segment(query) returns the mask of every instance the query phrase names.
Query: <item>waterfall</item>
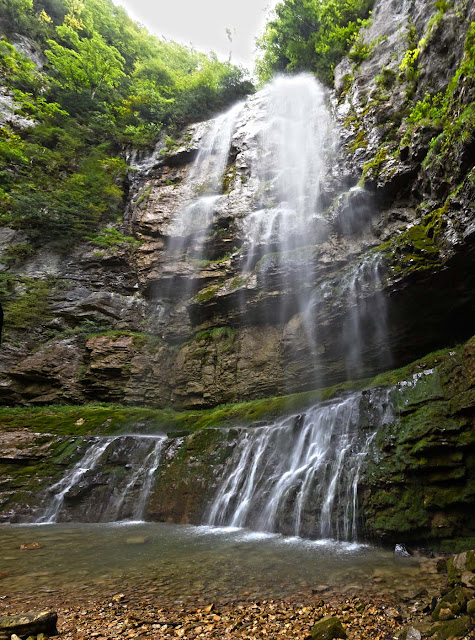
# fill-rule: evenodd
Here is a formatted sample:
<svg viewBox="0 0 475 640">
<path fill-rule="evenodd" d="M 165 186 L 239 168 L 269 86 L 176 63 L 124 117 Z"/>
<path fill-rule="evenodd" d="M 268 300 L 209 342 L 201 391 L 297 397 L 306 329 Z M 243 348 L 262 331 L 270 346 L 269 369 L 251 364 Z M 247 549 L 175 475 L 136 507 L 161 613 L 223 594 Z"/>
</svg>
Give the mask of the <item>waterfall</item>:
<svg viewBox="0 0 475 640">
<path fill-rule="evenodd" d="M 387 339 L 387 314 L 386 301 L 382 292 L 381 273 L 383 268 L 381 254 L 374 253 L 367 256 L 343 279 L 342 294 L 345 298 L 348 311 L 343 330 L 343 339 L 345 350 L 346 371 L 348 379 L 355 379 L 364 376 L 362 355 L 364 350 L 374 350 L 376 354 L 375 359 L 379 364 L 380 368 L 389 368 L 391 359 Z"/>
<path fill-rule="evenodd" d="M 356 393 L 338 401 L 313 407 L 303 414 L 285 418 L 270 425 L 240 429 L 233 454 L 226 464 L 220 478 L 220 486 L 209 508 L 204 520 L 206 524 L 218 526 L 247 527 L 263 531 L 278 532 L 290 535 L 355 540 L 357 535 L 357 486 L 361 467 L 377 428 L 392 419 L 388 391 L 380 391 L 370 394 Z M 365 433 L 361 432 L 362 413 L 372 427 Z"/>
<path fill-rule="evenodd" d="M 297 76 L 276 78 L 263 92 L 260 118 L 262 123 L 249 143 L 250 155 L 248 163 L 255 184 L 254 201 L 255 210 L 249 213 L 243 221 L 248 256 L 244 269 L 248 269 L 258 256 L 278 248 L 279 256 L 300 246 L 311 246 L 315 240 L 313 221 L 318 212 L 321 183 L 327 164 L 327 153 L 329 145 L 330 119 L 323 87 L 309 74 L 301 74 Z"/>
<path fill-rule="evenodd" d="M 43 515 L 38 519 L 37 523 L 49 523 L 56 522 L 59 513 L 64 503 L 66 495 L 70 492 L 73 487 L 77 485 L 80 481 L 90 470 L 95 468 L 102 456 L 114 439 L 102 438 L 97 438 L 90 446 L 83 458 L 70 470 L 69 470 L 61 480 L 50 487 L 49 492 L 54 496 L 46 509 Z"/>
<path fill-rule="evenodd" d="M 199 152 L 186 177 L 184 202 L 173 216 L 168 233 L 170 237 L 169 246 L 169 253 L 174 254 L 184 251 L 193 239 L 197 243 L 193 248 L 193 256 L 196 260 L 201 258 L 201 250 L 204 236 L 211 225 L 219 203 L 222 198 L 222 183 L 228 160 L 231 144 L 231 140 L 237 118 L 243 105 L 239 103 L 227 112 L 209 122 L 200 144 Z"/>
<path fill-rule="evenodd" d="M 67 519 L 73 513 L 76 520 L 110 522 L 122 520 L 143 520 L 153 484 L 154 478 L 159 466 L 164 445 L 166 440 L 166 436 L 116 436 L 114 437 L 95 437 L 88 442 L 86 453 L 60 480 L 49 488 L 48 492 L 52 498 L 37 522 L 42 523 L 51 523 Z M 105 470 L 106 465 L 116 465 L 119 471 L 123 469 L 123 473 L 111 477 Z"/>
</svg>

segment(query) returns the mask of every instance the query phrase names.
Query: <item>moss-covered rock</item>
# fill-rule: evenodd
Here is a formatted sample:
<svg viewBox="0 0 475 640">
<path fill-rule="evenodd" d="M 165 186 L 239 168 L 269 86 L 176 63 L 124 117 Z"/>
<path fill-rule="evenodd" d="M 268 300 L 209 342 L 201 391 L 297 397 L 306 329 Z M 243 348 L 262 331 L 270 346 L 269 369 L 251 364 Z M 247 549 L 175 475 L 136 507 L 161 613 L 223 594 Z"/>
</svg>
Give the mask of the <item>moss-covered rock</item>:
<svg viewBox="0 0 475 640">
<path fill-rule="evenodd" d="M 447 566 L 449 585 L 453 586 L 460 585 L 475 588 L 475 551 L 471 550 L 456 555 L 449 559 Z"/>
<path fill-rule="evenodd" d="M 394 542 L 403 541 L 428 544 L 441 549 L 453 550 L 456 543 L 466 539 L 461 549 L 472 546 L 473 528 L 471 512 L 475 493 L 475 466 L 473 448 L 475 443 L 473 409 L 470 399 L 473 386 L 473 339 L 461 347 L 453 349 L 421 361 L 428 368 L 417 371 L 413 366 L 406 370 L 407 379 L 395 385 L 393 400 L 396 410 L 393 422 L 376 434 L 374 446 L 378 454 L 376 459 L 370 461 L 362 480 L 361 497 L 367 532 L 374 537 Z M 454 402 L 462 397 L 466 398 L 466 403 Z"/>
<path fill-rule="evenodd" d="M 469 616 L 463 616 L 453 620 L 436 623 L 429 631 L 428 636 L 437 640 L 457 640 L 465 637 L 472 627 L 471 621 Z"/>
<path fill-rule="evenodd" d="M 446 620 L 454 618 L 461 613 L 466 612 L 467 603 L 474 593 L 464 587 L 455 587 L 442 597 L 432 614 L 432 620 L 437 621 Z"/>
<path fill-rule="evenodd" d="M 327 616 L 316 622 L 311 631 L 309 638 L 309 640 L 325 640 L 344 639 L 348 637 L 339 618 L 335 616 Z"/>
</svg>

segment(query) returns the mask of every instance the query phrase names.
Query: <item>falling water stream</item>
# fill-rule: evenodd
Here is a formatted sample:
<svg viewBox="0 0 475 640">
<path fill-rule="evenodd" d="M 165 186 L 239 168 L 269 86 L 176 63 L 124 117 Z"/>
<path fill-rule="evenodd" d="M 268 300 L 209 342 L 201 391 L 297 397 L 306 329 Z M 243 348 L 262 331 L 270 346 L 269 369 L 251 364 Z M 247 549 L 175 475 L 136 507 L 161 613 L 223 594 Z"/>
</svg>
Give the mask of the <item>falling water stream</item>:
<svg viewBox="0 0 475 640">
<path fill-rule="evenodd" d="M 179 205 L 168 225 L 167 259 L 172 266 L 175 260 L 200 260 L 210 228 L 229 203 L 230 194 L 224 193 L 223 184 L 233 144 L 238 144 L 250 174 L 246 190 L 251 196 L 237 223 L 241 228 L 243 240 L 240 273 L 251 273 L 257 262 L 271 255 L 272 268 L 260 270 L 259 286 L 270 291 L 275 286 L 271 274 L 279 270 L 284 286 L 294 293 L 292 313 L 301 317 L 307 339 L 309 358 L 317 358 L 318 342 L 313 312 L 324 289 L 312 283 L 315 247 L 323 214 L 322 185 L 335 146 L 325 90 L 311 75 L 304 74 L 277 79 L 262 90 L 205 125 L 196 158 L 188 169 Z M 315 406 L 302 414 L 239 430 L 233 452 L 222 469 L 216 494 L 210 496 L 204 520 L 207 525 L 241 527 L 296 536 L 356 540 L 358 535 L 357 489 L 361 468 L 377 428 L 388 420 L 391 412 L 387 394 L 364 395 L 357 392 L 342 399 Z M 343 339 L 348 374 L 359 375 L 369 316 L 374 316 L 372 331 L 379 345 L 385 341 L 385 311 L 381 288 L 381 263 L 377 254 L 362 259 L 356 268 L 344 270 L 339 285 L 348 310 Z M 163 451 L 164 437 L 147 440 L 128 441 L 135 451 L 119 489 L 108 491 L 101 511 L 91 506 L 84 517 L 91 521 L 143 520 Z M 50 523 L 67 517 L 67 503 L 73 501 L 87 478 L 100 487 L 99 468 L 121 438 L 96 438 L 74 468 L 49 490 L 53 496 L 39 522 Z M 373 292 L 373 308 L 362 308 L 360 292 Z M 371 415 L 371 429 L 360 429 L 362 406 Z M 170 298 L 170 291 L 163 291 L 164 299 Z"/>
<path fill-rule="evenodd" d="M 91 500 L 92 506 L 88 511 L 82 512 L 82 519 L 88 521 L 143 521 L 154 478 L 159 465 L 165 437 L 161 436 L 117 436 L 115 437 L 97 437 L 92 439 L 83 457 L 56 483 L 49 488 L 49 493 L 52 497 L 42 514 L 36 521 L 40 524 L 48 524 L 61 521 L 67 512 L 67 502 L 75 500 L 82 493 L 89 492 L 97 485 L 101 485 L 101 481 L 95 476 L 100 476 L 101 468 L 107 461 L 108 456 L 118 454 L 113 451 L 115 446 L 124 447 L 127 452 L 127 462 L 124 468 L 126 472 L 125 479 L 117 486 L 109 486 L 99 502 L 93 495 Z M 133 504 L 128 506 L 128 514 L 125 513 L 124 506 L 129 500 Z"/>
<path fill-rule="evenodd" d="M 282 419 L 266 426 L 241 429 L 232 455 L 223 471 L 221 484 L 206 516 L 205 523 L 217 526 L 247 527 L 257 530 L 284 533 L 288 535 L 349 540 L 357 539 L 357 487 L 361 466 L 377 427 L 390 421 L 392 416 L 388 391 L 379 391 L 369 395 L 353 394 L 344 399 L 311 408 L 303 414 Z M 362 433 L 360 428 L 361 414 L 374 427 Z"/>
</svg>

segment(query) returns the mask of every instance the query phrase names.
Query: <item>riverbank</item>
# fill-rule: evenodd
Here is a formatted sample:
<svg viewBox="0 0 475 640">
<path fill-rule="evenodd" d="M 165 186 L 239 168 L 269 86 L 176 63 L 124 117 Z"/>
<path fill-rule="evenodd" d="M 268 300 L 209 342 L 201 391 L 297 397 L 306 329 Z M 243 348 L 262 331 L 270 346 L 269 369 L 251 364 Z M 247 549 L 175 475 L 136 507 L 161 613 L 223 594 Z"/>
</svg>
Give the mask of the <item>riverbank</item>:
<svg viewBox="0 0 475 640">
<path fill-rule="evenodd" d="M 409 619 L 425 610 L 447 582 L 435 556 L 395 557 L 392 552 L 362 544 L 293 538 L 238 529 L 225 529 L 154 523 L 118 524 L 63 524 L 38 526 L 4 525 L 0 527 L 0 547 L 3 553 L 0 584 L 0 615 L 47 609 L 58 612 L 58 629 L 64 638 L 210 638 L 306 638 L 316 620 L 326 615 L 337 615 L 346 627 L 350 638 L 371 640 L 391 638 Z"/>
<path fill-rule="evenodd" d="M 3 596 L 0 605 L 0 616 L 27 610 L 49 608 L 58 612 L 58 630 L 63 640 L 85 640 L 91 638 L 106 640 L 114 638 L 203 638 L 215 640 L 225 637 L 250 639 L 257 638 L 293 638 L 301 640 L 309 635 L 314 624 L 326 615 L 339 616 L 349 638 L 356 640 L 378 640 L 393 638 L 405 625 L 424 619 L 418 612 L 420 600 L 397 603 L 392 596 L 368 595 L 347 597 L 343 594 L 318 594 L 304 598 L 280 600 L 249 600 L 215 603 L 206 601 L 205 593 L 193 604 L 169 604 L 164 606 L 159 595 L 152 589 L 137 585 L 137 589 L 128 589 L 116 594 L 98 593 L 92 597 L 85 594 L 66 593 L 39 597 L 32 594 L 21 596 Z"/>
</svg>

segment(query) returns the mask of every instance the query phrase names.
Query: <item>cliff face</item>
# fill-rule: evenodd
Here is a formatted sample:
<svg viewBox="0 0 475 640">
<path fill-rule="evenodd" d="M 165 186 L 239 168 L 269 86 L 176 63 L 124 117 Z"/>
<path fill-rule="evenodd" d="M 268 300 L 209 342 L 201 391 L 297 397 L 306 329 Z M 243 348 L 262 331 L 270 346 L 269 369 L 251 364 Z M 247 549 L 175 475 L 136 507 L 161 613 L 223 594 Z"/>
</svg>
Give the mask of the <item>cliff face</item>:
<svg viewBox="0 0 475 640">
<path fill-rule="evenodd" d="M 121 234 L 106 233 L 102 244 L 84 244 L 67 256 L 45 249 L 19 266 L 2 271 L 1 283 L 6 302 L 6 333 L 0 369 L 0 400 L 6 404 L 78 403 L 93 400 L 154 406 L 203 407 L 328 385 L 349 377 L 365 377 L 471 335 L 471 317 L 475 304 L 474 290 L 472 120 L 466 112 L 474 98 L 470 26 L 475 17 L 473 5 L 462 1 L 438 10 L 426 0 L 415 3 L 381 0 L 375 4 L 372 23 L 359 35 L 360 58 L 345 59 L 336 70 L 335 91 L 330 95 L 337 146 L 329 151 L 320 196 L 320 214 L 311 221 L 314 245 L 276 260 L 274 252 L 261 250 L 246 272 L 246 215 L 255 208 L 257 190 L 267 187 L 254 181 L 256 142 L 260 129 L 261 92 L 249 100 L 231 142 L 221 189 L 222 196 L 205 237 L 191 237 L 185 258 L 170 254 L 171 226 L 187 195 L 188 178 L 207 124 L 192 126 L 178 141 L 145 157 L 130 153 L 129 198 Z M 447 96 L 452 121 L 415 115 L 413 106 L 428 94 Z M 319 303 L 312 308 L 312 331 L 318 336 L 314 353 L 310 358 L 304 317 L 295 300 L 320 292 Z M 5 258 L 22 242 L 22 232 L 3 228 L 0 250 Z M 362 345 L 357 368 L 347 365 L 348 339 Z M 384 319 L 384 339 L 375 322 L 375 313 Z M 357 318 L 357 336 L 349 337 L 348 329 Z"/>
<path fill-rule="evenodd" d="M 446 550 L 472 548 L 474 541 L 473 505 L 474 495 L 474 442 L 475 337 L 463 346 L 435 353 L 402 369 L 379 376 L 361 392 L 347 394 L 330 389 L 322 396 L 327 403 L 311 406 L 318 398 L 289 397 L 279 407 L 265 402 L 218 410 L 207 414 L 208 428 L 201 429 L 203 416 L 191 411 L 175 432 L 182 414 L 164 415 L 139 409 L 116 409 L 92 407 L 37 409 L 17 415 L 13 409 L 3 416 L 4 427 L 0 442 L 2 477 L 0 492 L 0 521 L 37 521 L 56 511 L 60 521 L 100 521 L 144 517 L 148 520 L 197 524 L 207 523 L 223 487 L 231 491 L 229 480 L 239 476 L 237 462 L 244 443 L 270 436 L 263 467 L 244 469 L 247 484 L 254 482 L 246 524 L 252 527 L 269 505 L 259 491 L 263 478 L 272 489 L 271 476 L 281 479 L 284 474 L 273 474 L 276 450 L 281 463 L 290 468 L 293 448 L 306 423 L 316 424 L 319 413 L 327 407 L 337 417 L 337 407 L 351 407 L 355 438 L 350 448 L 358 453 L 359 441 L 368 442 L 365 464 L 359 469 L 356 521 L 359 538 L 393 544 L 401 541 Z M 302 504 L 300 535 L 318 537 L 324 514 L 321 501 L 327 498 L 328 491 Z M 345 460 L 338 482 L 339 492 L 328 514 L 328 527 L 344 523 L 349 497 L 344 491 L 345 473 L 351 472 L 352 454 Z M 284 491 L 273 530 L 295 535 L 294 510 L 281 508 L 286 501 Z M 337 432 L 330 438 L 339 451 L 344 450 L 344 435 Z M 230 509 L 236 514 L 240 496 L 237 492 L 226 499 Z M 230 516 L 221 502 L 218 515 L 226 520 L 214 524 L 231 524 Z M 271 434 L 282 432 L 285 456 Z M 134 436 L 132 432 L 159 434 L 168 429 L 168 435 Z M 292 504 L 300 484 L 296 483 L 289 495 Z M 155 463 L 157 467 L 153 483 L 146 484 Z M 276 412 L 289 414 L 289 418 L 272 418 Z M 325 425 L 331 436 L 334 424 Z M 318 475 L 326 478 L 325 467 Z"/>
<path fill-rule="evenodd" d="M 52 498 L 47 490 L 96 446 L 96 434 L 114 436 L 102 466 L 93 469 L 65 496 L 64 519 L 132 518 L 141 478 L 130 479 L 129 453 L 155 458 L 151 445 L 121 434 L 170 432 L 150 496 L 149 519 L 201 523 L 245 424 L 269 426 L 277 415 L 294 414 L 288 430 L 298 432 L 313 401 L 335 399 L 335 388 L 295 399 L 269 398 L 371 376 L 405 365 L 437 348 L 449 348 L 401 371 L 392 371 L 371 382 L 348 383 L 345 389 L 364 389 L 358 400 L 363 408 L 354 428 L 367 436 L 375 431 L 369 464 L 361 470 L 358 492 L 360 528 L 368 538 L 452 548 L 456 541 L 473 548 L 474 353 L 473 338 L 462 347 L 451 347 L 472 337 L 475 306 L 474 144 L 475 6 L 468 2 L 376 0 L 371 23 L 360 34 L 350 56 L 335 69 L 335 89 L 323 95 L 315 136 L 321 136 L 325 159 L 318 180 L 315 213 L 292 239 L 262 236 L 258 213 L 285 210 L 285 200 L 275 200 L 263 142 L 270 136 L 266 109 L 272 89 L 264 88 L 222 119 L 195 125 L 147 155 L 129 151 L 128 196 L 123 220 L 64 256 L 48 247 L 19 263 L 12 260 L 24 242 L 23 232 L 3 228 L 0 237 L 0 286 L 6 320 L 0 363 L 0 404 L 46 406 L 43 412 L 5 413 L 0 458 L 6 476 L 0 491 L 1 519 L 35 519 Z M 196 175 L 201 154 L 213 129 L 228 143 L 218 183 L 209 195 Z M 383 423 L 363 407 L 385 387 L 395 413 Z M 194 411 L 262 397 L 262 404 Z M 287 164 L 289 174 L 302 178 L 298 154 Z M 313 160 L 313 138 L 298 145 Z M 90 402 L 116 403 L 127 407 L 83 407 Z M 186 415 L 146 408 L 191 409 Z M 192 188 L 201 206 L 189 207 Z M 80 408 L 48 408 L 56 404 L 72 404 Z M 116 485 L 122 503 L 110 491 Z"/>
</svg>

